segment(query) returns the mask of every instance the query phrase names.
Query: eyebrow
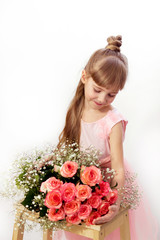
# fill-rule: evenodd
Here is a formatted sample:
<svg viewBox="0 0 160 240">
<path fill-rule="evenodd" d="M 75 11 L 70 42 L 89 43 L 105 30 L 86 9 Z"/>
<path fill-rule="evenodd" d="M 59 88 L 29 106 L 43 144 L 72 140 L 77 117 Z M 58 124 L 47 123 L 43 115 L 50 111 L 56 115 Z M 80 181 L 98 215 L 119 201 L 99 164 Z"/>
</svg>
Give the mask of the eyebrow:
<svg viewBox="0 0 160 240">
<path fill-rule="evenodd" d="M 94 84 L 94 88 L 95 87 L 101 90 L 105 90 L 104 89 Z M 119 92 L 112 92 L 110 93 L 116 94 Z"/>
</svg>

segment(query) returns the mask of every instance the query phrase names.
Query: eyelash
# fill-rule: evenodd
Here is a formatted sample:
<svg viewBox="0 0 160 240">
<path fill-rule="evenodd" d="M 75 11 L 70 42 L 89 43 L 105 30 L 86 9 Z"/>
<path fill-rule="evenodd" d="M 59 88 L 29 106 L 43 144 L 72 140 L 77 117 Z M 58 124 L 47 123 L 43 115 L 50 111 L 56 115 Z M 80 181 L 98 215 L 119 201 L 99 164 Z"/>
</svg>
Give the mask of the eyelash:
<svg viewBox="0 0 160 240">
<path fill-rule="evenodd" d="M 96 93 L 100 93 L 102 91 L 98 90 L 94 89 L 94 90 Z M 108 94 L 109 97 L 116 97 L 114 95 Z"/>
<path fill-rule="evenodd" d="M 114 95 L 108 94 L 109 97 L 116 97 Z"/>
<path fill-rule="evenodd" d="M 94 89 L 94 90 L 96 93 L 100 93 L 100 90 L 98 90 Z"/>
</svg>

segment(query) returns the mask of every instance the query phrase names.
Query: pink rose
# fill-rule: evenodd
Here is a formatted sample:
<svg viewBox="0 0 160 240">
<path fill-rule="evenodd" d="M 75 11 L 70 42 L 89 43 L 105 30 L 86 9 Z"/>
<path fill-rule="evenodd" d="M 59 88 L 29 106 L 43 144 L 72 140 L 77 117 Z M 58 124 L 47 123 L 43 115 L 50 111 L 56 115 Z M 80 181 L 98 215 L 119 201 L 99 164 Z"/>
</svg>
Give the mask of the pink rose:
<svg viewBox="0 0 160 240">
<path fill-rule="evenodd" d="M 48 217 L 50 221 L 58 221 L 64 219 L 65 217 L 64 209 L 61 207 L 62 208 L 58 209 L 58 211 L 55 209 L 50 209 L 49 208 Z"/>
<path fill-rule="evenodd" d="M 80 208 L 80 201 L 76 200 L 71 200 L 73 201 L 67 202 L 65 203 L 64 208 L 65 214 L 69 216 L 73 215 L 77 213 L 78 213 L 78 212 Z"/>
<path fill-rule="evenodd" d="M 86 225 L 91 225 L 92 224 L 93 226 L 93 221 L 97 218 L 101 216 L 97 211 L 93 211 L 95 212 L 92 212 L 85 222 L 86 222 Z"/>
<path fill-rule="evenodd" d="M 118 193 L 117 189 L 113 189 L 115 190 L 111 190 L 107 195 L 106 198 L 107 200 L 111 205 L 115 203 L 118 197 Z"/>
<path fill-rule="evenodd" d="M 92 210 L 92 207 L 88 204 L 84 204 L 82 205 L 81 205 L 79 210 L 78 215 L 79 218 L 84 220 L 84 219 L 88 218 Z"/>
<path fill-rule="evenodd" d="M 78 168 L 78 164 L 76 162 L 70 161 L 66 161 L 62 166 L 60 169 L 60 174 L 64 177 L 73 177 L 76 173 Z"/>
<path fill-rule="evenodd" d="M 77 225 L 81 223 L 81 219 L 79 218 L 77 214 L 73 214 L 75 215 L 67 216 L 66 218 L 67 224 L 68 222 L 67 226 L 69 226 L 73 224 L 77 224 Z"/>
<path fill-rule="evenodd" d="M 60 186 L 64 183 L 58 179 L 54 178 L 56 177 L 52 177 L 50 178 L 46 181 L 47 186 L 47 190 L 49 191 L 53 191 L 52 190 L 60 188 Z"/>
<path fill-rule="evenodd" d="M 54 171 L 56 172 L 60 172 L 60 166 L 56 165 L 54 165 Z"/>
<path fill-rule="evenodd" d="M 102 195 L 102 197 L 106 196 L 108 194 L 111 189 L 110 190 L 110 186 L 108 182 L 101 181 L 99 185 L 100 189 L 96 188 L 96 193 L 97 193 L 101 195 Z"/>
<path fill-rule="evenodd" d="M 108 213 L 106 212 L 110 211 L 108 209 L 110 205 L 109 202 L 103 201 L 102 202 L 98 208 L 98 213 L 99 211 L 100 215 L 104 215 Z"/>
<path fill-rule="evenodd" d="M 59 209 L 62 205 L 62 201 L 61 192 L 58 190 L 53 190 L 49 192 L 48 192 L 46 196 L 44 205 L 48 207 L 48 208 L 52 208 Z"/>
<path fill-rule="evenodd" d="M 98 169 L 98 168 L 94 166 L 89 166 L 91 167 L 86 167 L 84 171 L 81 170 L 81 177 L 80 175 L 81 181 L 85 184 L 86 184 L 90 186 L 95 186 L 95 185 L 100 183 L 102 179 L 102 177 L 100 169 Z"/>
<path fill-rule="evenodd" d="M 80 184 L 81 185 L 76 186 L 77 192 L 76 193 L 76 197 L 81 201 L 83 201 L 91 197 L 92 193 L 91 195 L 92 190 L 88 185 L 84 185 Z"/>
<path fill-rule="evenodd" d="M 76 189 L 75 185 L 72 183 L 66 183 L 62 185 L 60 189 L 62 195 L 62 199 L 66 202 L 68 202 L 74 200 L 76 193 L 77 190 Z"/>
<path fill-rule="evenodd" d="M 40 189 L 40 191 L 46 193 L 47 190 L 48 192 L 53 190 L 56 189 L 60 188 L 60 186 L 64 183 L 58 179 L 54 178 L 56 177 L 52 177 L 48 179 L 44 182 L 42 182 Z"/>
<path fill-rule="evenodd" d="M 41 183 L 40 191 L 46 193 L 47 191 L 47 186 L 46 181 Z"/>
<path fill-rule="evenodd" d="M 97 187 L 95 187 L 95 192 L 101 199 L 103 196 L 101 190 Z"/>
<path fill-rule="evenodd" d="M 92 206 L 92 208 L 96 208 L 97 209 L 101 203 L 102 201 L 100 196 L 95 193 L 93 193 L 91 197 L 91 199 L 90 197 L 87 201 L 88 204 Z"/>
</svg>

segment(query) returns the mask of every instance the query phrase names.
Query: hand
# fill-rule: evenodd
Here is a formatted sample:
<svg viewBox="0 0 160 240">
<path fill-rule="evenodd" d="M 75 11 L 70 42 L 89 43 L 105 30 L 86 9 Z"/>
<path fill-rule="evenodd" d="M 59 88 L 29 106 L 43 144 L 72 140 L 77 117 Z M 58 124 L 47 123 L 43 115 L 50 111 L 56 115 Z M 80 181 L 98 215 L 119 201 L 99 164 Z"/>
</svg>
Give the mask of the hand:
<svg viewBox="0 0 160 240">
<path fill-rule="evenodd" d="M 40 161 L 36 167 L 38 171 L 46 164 L 46 162 L 53 160 L 53 155 L 52 154 L 50 155 L 43 156 L 45 157 Z"/>
<path fill-rule="evenodd" d="M 110 160 L 111 162 L 110 157 L 110 156 L 107 157 L 103 159 L 100 159 L 99 161 L 100 167 L 104 168 L 108 168 L 110 164 Z"/>
<path fill-rule="evenodd" d="M 93 222 L 93 224 L 97 225 L 105 223 L 111 221 L 117 214 L 119 210 L 119 206 L 117 205 L 111 205 L 109 208 L 109 212 L 105 215 L 101 217 L 96 218 Z"/>
</svg>

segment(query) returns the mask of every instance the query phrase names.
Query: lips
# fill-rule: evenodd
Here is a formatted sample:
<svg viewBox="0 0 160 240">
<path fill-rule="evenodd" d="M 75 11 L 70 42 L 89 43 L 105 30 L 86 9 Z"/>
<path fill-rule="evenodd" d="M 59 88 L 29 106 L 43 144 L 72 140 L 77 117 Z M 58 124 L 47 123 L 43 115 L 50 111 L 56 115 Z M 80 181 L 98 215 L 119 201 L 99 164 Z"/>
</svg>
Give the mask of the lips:
<svg viewBox="0 0 160 240">
<path fill-rule="evenodd" d="M 103 105 L 99 103 L 95 101 L 94 101 L 96 105 L 100 106 Z"/>
</svg>

